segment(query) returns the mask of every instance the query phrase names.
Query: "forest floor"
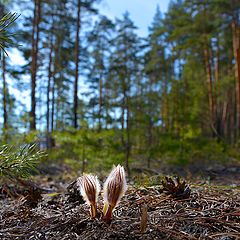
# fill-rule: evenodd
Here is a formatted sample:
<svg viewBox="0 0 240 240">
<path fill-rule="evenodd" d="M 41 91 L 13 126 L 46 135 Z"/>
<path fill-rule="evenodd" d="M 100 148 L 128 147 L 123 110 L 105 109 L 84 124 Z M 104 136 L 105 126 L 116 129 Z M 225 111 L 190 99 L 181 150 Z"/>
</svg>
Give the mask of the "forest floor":
<svg viewBox="0 0 240 240">
<path fill-rule="evenodd" d="M 64 179 L 60 176 L 35 176 L 34 181 L 45 190 L 40 195 L 38 191 L 25 191 L 22 189 L 14 189 L 12 185 L 3 186 L 0 196 L 0 239 L 67 239 L 79 239 L 83 240 L 88 239 L 147 239 L 151 240 L 156 239 L 212 239 L 227 240 L 240 239 L 240 167 L 225 168 L 224 172 L 214 172 L 214 180 L 204 180 L 194 176 L 188 182 L 191 189 L 191 195 L 184 199 L 177 199 L 163 192 L 161 184 L 152 186 L 138 186 L 130 184 L 127 192 L 114 213 L 114 218 L 109 226 L 101 220 L 101 216 L 93 220 L 89 218 L 89 211 L 87 206 L 82 199 L 73 184 L 70 184 L 70 178 Z M 99 205 L 99 213 L 102 208 L 102 199 L 100 196 Z M 145 215 L 143 209 L 147 209 L 147 215 Z M 12 196 L 6 196 L 10 191 Z"/>
</svg>

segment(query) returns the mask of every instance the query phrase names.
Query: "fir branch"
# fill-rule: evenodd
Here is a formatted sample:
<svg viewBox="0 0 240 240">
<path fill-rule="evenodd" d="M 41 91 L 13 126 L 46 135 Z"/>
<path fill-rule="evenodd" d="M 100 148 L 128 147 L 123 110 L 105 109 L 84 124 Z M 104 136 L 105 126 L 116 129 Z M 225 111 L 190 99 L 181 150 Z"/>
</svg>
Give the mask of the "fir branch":
<svg viewBox="0 0 240 240">
<path fill-rule="evenodd" d="M 33 172 L 37 172 L 37 170 L 36 166 L 39 162 L 40 159 L 45 156 L 45 153 L 41 151 L 37 150 L 38 146 L 36 143 L 34 144 L 26 144 L 18 148 L 14 146 L 10 146 L 6 145 L 0 147 L 0 176 L 5 176 L 10 178 L 17 177 L 29 177 Z"/>
</svg>

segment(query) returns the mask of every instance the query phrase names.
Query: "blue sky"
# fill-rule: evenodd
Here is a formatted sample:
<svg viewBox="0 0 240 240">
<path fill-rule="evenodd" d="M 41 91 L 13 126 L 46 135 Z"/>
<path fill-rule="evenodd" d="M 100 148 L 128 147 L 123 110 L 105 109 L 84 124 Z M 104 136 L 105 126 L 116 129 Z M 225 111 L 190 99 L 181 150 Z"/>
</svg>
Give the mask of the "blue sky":
<svg viewBox="0 0 240 240">
<path fill-rule="evenodd" d="M 116 17 L 120 18 L 125 11 L 127 10 L 130 14 L 131 19 L 134 21 L 135 25 L 139 28 L 138 32 L 140 36 L 146 36 L 148 31 L 148 28 L 152 21 L 156 10 L 156 6 L 159 5 L 161 12 L 166 12 L 169 4 L 170 0 L 103 0 L 101 4 L 100 5 L 100 13 L 101 13 L 107 16 L 112 19 Z"/>
</svg>

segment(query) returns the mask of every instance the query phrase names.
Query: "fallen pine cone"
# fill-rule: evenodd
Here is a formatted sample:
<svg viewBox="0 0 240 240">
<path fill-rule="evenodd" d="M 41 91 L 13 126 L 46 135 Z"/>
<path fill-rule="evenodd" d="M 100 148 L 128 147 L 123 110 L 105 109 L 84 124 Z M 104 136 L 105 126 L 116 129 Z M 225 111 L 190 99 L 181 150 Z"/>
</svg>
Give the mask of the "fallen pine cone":
<svg viewBox="0 0 240 240">
<path fill-rule="evenodd" d="M 170 195 L 174 198 L 181 199 L 189 198 L 190 196 L 191 190 L 189 186 L 190 185 L 187 185 L 185 181 L 180 181 L 179 177 L 176 177 L 172 179 L 171 177 L 167 177 L 166 175 L 165 180 L 162 181 L 163 188 L 162 191 L 169 195 Z"/>
</svg>

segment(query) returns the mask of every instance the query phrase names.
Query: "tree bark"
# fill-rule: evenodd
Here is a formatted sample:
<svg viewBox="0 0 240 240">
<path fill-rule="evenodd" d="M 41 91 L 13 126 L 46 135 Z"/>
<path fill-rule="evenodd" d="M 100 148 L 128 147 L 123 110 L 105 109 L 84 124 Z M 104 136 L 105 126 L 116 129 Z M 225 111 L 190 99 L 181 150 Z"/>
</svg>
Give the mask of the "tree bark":
<svg viewBox="0 0 240 240">
<path fill-rule="evenodd" d="M 74 106 L 73 111 L 74 119 L 73 124 L 75 129 L 79 128 L 78 127 L 78 113 L 77 115 L 78 107 L 78 89 L 79 71 L 79 51 L 80 39 L 79 35 L 80 31 L 80 18 L 81 2 L 82 1 L 78 0 L 77 11 L 77 24 L 75 42 L 75 72 L 74 89 Z"/>
<path fill-rule="evenodd" d="M 230 113 L 229 129 L 230 133 L 230 144 L 234 144 L 236 137 L 236 133 L 234 125 L 235 123 L 235 119 L 234 117 L 236 112 L 235 108 L 236 104 L 236 95 L 235 97 L 232 93 L 230 96 L 230 102 L 231 102 L 229 111 Z"/>
<path fill-rule="evenodd" d="M 125 119 L 124 121 L 125 115 L 125 96 L 122 101 L 121 112 L 121 133 L 122 131 L 121 138 L 121 143 L 123 147 L 125 146 L 124 133 L 125 126 L 124 125 Z"/>
<path fill-rule="evenodd" d="M 227 101 L 224 101 L 223 106 L 222 115 L 221 122 L 222 136 L 224 136 L 224 138 L 227 138 L 227 122 L 228 108 L 229 108 L 228 103 Z"/>
<path fill-rule="evenodd" d="M 52 72 L 52 66 L 53 58 L 52 60 L 53 48 L 53 40 L 52 31 L 49 33 L 51 34 L 50 39 L 50 46 L 49 57 L 48 74 L 47 92 L 47 111 L 46 115 L 47 129 L 47 148 L 49 148 L 51 147 L 50 140 L 50 135 L 49 137 L 50 131 L 50 96 L 51 86 Z"/>
<path fill-rule="evenodd" d="M 223 124 L 224 118 L 222 118 L 223 114 L 225 117 L 225 113 L 222 112 L 226 110 L 226 109 L 227 108 L 223 109 L 224 107 L 221 99 L 219 98 L 220 94 L 220 89 L 219 68 L 219 58 L 220 60 L 219 51 L 219 37 L 217 37 L 216 50 L 216 54 L 214 64 L 214 71 L 215 89 L 215 94 L 214 96 L 216 120 L 215 119 L 216 125 L 216 130 L 218 134 L 220 137 L 224 137 L 224 128 L 222 128 Z"/>
<path fill-rule="evenodd" d="M 127 95 L 126 100 L 126 112 L 127 110 L 126 115 L 127 115 L 126 118 L 126 131 L 127 135 L 126 144 L 126 161 L 125 163 L 129 178 L 130 176 L 130 170 L 129 163 L 129 159 L 131 152 L 131 148 L 130 131 L 130 109 L 129 102 L 129 98 Z"/>
<path fill-rule="evenodd" d="M 54 123 L 55 107 L 55 82 L 56 84 L 55 73 L 52 79 L 52 101 L 51 105 L 52 103 L 51 112 L 51 131 L 55 130 L 54 129 Z"/>
<path fill-rule="evenodd" d="M 6 64 L 5 53 L 2 53 L 2 71 L 3 87 L 3 122 L 4 120 L 3 124 L 4 130 L 7 130 L 8 128 L 8 121 L 7 104 L 7 86 L 5 73 L 6 69 Z"/>
<path fill-rule="evenodd" d="M 102 114 L 103 98 L 103 85 L 102 74 L 100 74 L 99 85 L 99 104 L 98 119 L 98 131 L 100 132 L 102 128 L 102 121 L 101 123 L 102 118 Z"/>
<path fill-rule="evenodd" d="M 47 125 L 47 133 L 51 132 L 50 131 L 50 97 L 51 85 L 52 71 L 51 67 L 52 69 L 52 54 L 53 50 L 52 39 L 51 40 L 50 47 L 49 58 L 48 75 L 47 93 L 47 111 L 46 115 Z"/>
<path fill-rule="evenodd" d="M 51 111 L 51 131 L 54 131 L 54 128 L 56 128 L 55 119 L 55 101 L 56 103 L 55 96 L 57 91 L 56 86 L 56 73 L 60 72 L 59 71 L 59 48 L 60 42 L 57 36 L 56 38 L 53 45 L 54 45 L 54 49 L 53 47 L 54 53 L 54 69 L 52 75 L 52 82 L 51 87 L 52 97 L 51 106 L 52 104 Z M 57 109 L 57 106 L 56 107 Z M 56 112 L 57 114 L 57 111 Z M 57 117 L 56 118 L 57 120 Z"/>
<path fill-rule="evenodd" d="M 153 137 L 152 131 L 153 127 L 153 125 L 152 121 L 151 116 L 149 116 L 148 127 L 148 153 L 149 151 L 148 155 L 147 164 L 147 168 L 151 169 L 150 168 L 152 155 L 152 151 Z"/>
<path fill-rule="evenodd" d="M 33 18 L 32 37 L 32 47 L 31 54 L 32 58 L 31 65 L 31 102 L 30 121 L 30 129 L 35 131 L 36 127 L 36 80 L 38 64 L 38 60 L 39 42 L 39 27 L 41 16 L 41 0 L 35 0 L 34 3 L 34 14 Z"/>
<path fill-rule="evenodd" d="M 214 127 L 215 128 L 214 108 L 214 99 L 213 95 L 212 78 L 211 68 L 210 59 L 209 50 L 207 45 L 205 45 L 204 48 L 204 60 L 206 73 L 206 77 L 208 93 L 208 98 L 209 112 L 209 116 L 210 126 L 212 129 L 212 131 Z"/>
<path fill-rule="evenodd" d="M 1 61 L 2 72 L 3 86 L 3 105 L 3 132 L 8 129 L 8 120 L 7 103 L 7 96 L 8 92 L 6 80 L 6 74 L 5 76 L 6 68 L 6 62 L 5 53 L 2 51 L 1 55 L 0 53 Z M 0 18 L 2 18 L 4 16 L 5 8 L 3 4 L 0 4 Z M 7 142 L 7 134 L 4 133 L 4 137 Z"/>
<path fill-rule="evenodd" d="M 235 80 L 236 82 L 235 86 L 236 98 L 236 137 L 239 137 L 240 129 L 240 32 L 239 27 L 237 24 L 237 20 L 233 18 L 232 25 L 233 43 L 233 49 L 235 61 Z"/>
</svg>

